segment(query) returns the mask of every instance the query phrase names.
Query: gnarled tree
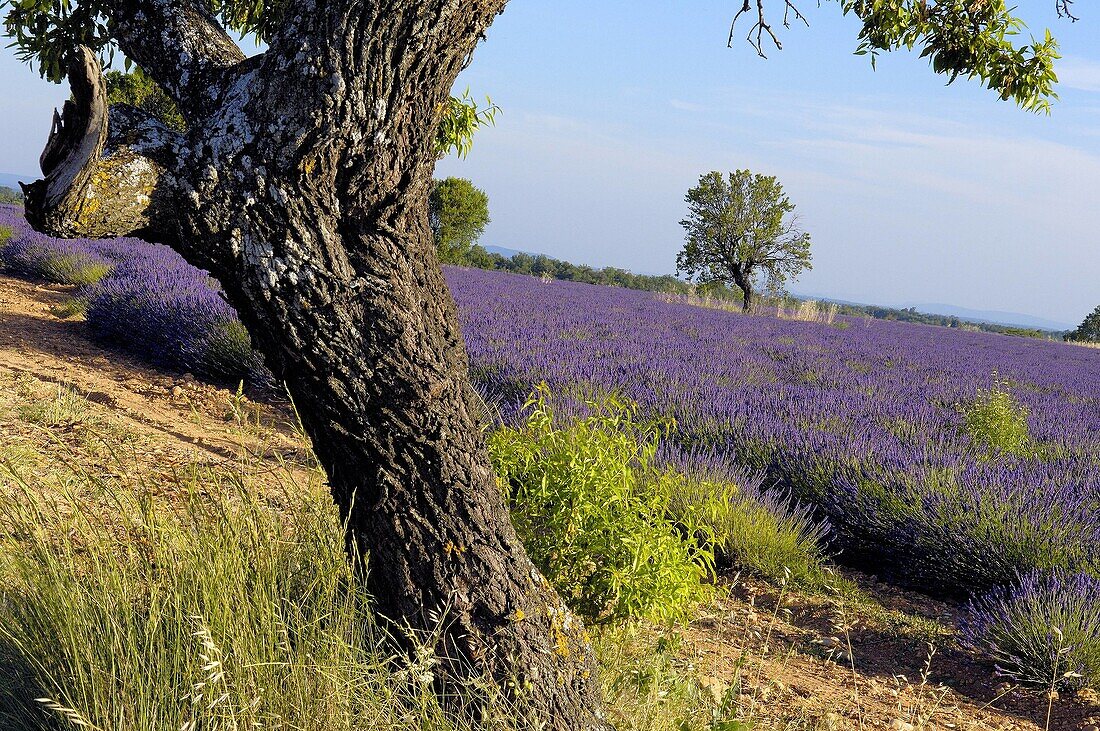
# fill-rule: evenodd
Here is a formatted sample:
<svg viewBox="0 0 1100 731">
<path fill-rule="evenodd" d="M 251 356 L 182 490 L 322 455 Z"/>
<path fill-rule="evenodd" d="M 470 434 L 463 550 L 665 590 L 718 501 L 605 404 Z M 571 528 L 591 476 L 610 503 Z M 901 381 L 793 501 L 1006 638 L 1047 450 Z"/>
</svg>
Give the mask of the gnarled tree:
<svg viewBox="0 0 1100 731">
<path fill-rule="evenodd" d="M 595 664 L 583 630 L 533 567 L 516 538 L 473 417 L 466 359 L 450 297 L 437 262 L 425 208 L 437 151 L 438 122 L 456 76 L 507 0 L 297 0 L 293 3 L 234 0 L 22 0 L 8 3 L 6 29 L 23 55 L 54 81 L 67 75 L 73 91 L 41 157 L 44 179 L 27 187 L 26 215 L 36 228 L 59 236 L 138 236 L 168 244 L 219 279 L 272 370 L 285 380 L 325 470 L 357 556 L 369 556 L 368 584 L 380 613 L 414 633 L 434 625 L 432 610 L 446 608 L 447 622 L 437 642 L 439 692 L 460 695 L 471 675 L 486 674 L 529 712 L 534 725 L 576 730 L 603 726 Z M 863 19 L 862 44 L 872 50 L 920 46 L 930 53 L 939 72 L 980 76 L 1004 96 L 1040 108 L 1051 94 L 1053 43 L 1015 49 L 1000 31 L 1014 19 L 1001 1 L 842 0 L 843 8 Z M 98 59 L 119 48 L 174 100 L 187 129 L 172 130 L 139 109 L 108 107 Z M 257 34 L 268 43 L 264 53 L 247 59 L 225 29 Z"/>
<path fill-rule="evenodd" d="M 686 233 L 685 245 L 677 257 L 677 270 L 700 284 L 734 284 L 742 291 L 744 312 L 751 311 L 758 282 L 762 280 L 769 292 L 784 293 L 787 279 L 811 268 L 810 235 L 799 228 L 792 204 L 775 177 L 755 174 L 748 170 L 737 170 L 725 178 L 716 170 L 701 176 L 698 185 L 690 189 L 685 197 L 689 207 L 688 217 L 680 222 Z"/>
</svg>

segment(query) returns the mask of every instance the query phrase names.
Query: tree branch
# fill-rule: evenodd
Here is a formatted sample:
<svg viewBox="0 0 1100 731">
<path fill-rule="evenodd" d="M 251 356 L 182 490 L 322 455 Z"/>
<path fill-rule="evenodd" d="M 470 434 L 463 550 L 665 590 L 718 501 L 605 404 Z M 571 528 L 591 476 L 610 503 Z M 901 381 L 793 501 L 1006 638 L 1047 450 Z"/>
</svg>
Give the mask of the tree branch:
<svg viewBox="0 0 1100 731">
<path fill-rule="evenodd" d="M 64 237 L 107 237 L 151 232 L 152 221 L 168 217 L 163 173 L 174 159 L 179 136 L 145 114 L 133 108 L 120 108 L 109 121 L 105 87 L 99 63 L 92 51 L 82 45 L 74 55 L 69 65 L 68 76 L 73 94 L 60 115 L 55 110 L 53 128 L 40 159 L 44 179 L 23 186 L 27 219 L 38 230 Z"/>
<path fill-rule="evenodd" d="M 782 50 L 782 45 L 767 19 L 764 8 L 765 0 L 755 0 L 757 19 L 749 29 L 746 39 L 760 57 L 766 58 L 763 47 L 765 33 L 778 50 Z M 809 22 L 791 0 L 784 0 L 784 11 L 782 23 L 785 28 L 790 28 L 792 13 L 794 19 L 800 20 L 808 26 Z M 751 11 L 751 0 L 744 0 L 743 4 L 739 9 L 732 20 L 727 44 L 731 48 L 737 21 L 741 15 Z"/>
<path fill-rule="evenodd" d="M 128 0 L 115 0 L 111 13 L 111 32 L 123 52 L 158 82 L 165 91 L 178 105 L 186 118 L 191 119 L 207 116 L 214 106 L 221 89 L 224 72 L 243 61 L 245 56 L 204 4 L 195 0 L 150 0 L 143 2 Z"/>
<path fill-rule="evenodd" d="M 1059 18 L 1064 18 L 1070 20 L 1071 22 L 1075 22 L 1079 19 L 1072 11 L 1072 5 L 1074 4 L 1074 0 L 1056 0 L 1056 10 Z"/>
</svg>

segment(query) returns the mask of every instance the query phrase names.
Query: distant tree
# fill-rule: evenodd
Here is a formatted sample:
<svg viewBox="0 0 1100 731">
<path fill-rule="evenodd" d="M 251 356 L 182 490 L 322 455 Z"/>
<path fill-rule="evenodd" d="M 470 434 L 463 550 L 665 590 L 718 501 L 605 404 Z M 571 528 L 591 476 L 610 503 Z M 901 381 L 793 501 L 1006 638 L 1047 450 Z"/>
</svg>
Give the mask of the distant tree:
<svg viewBox="0 0 1100 731">
<path fill-rule="evenodd" d="M 1067 341 L 1086 342 L 1100 342 L 1100 306 L 1097 306 L 1083 321 L 1078 328 L 1067 334 L 1065 338 Z"/>
<path fill-rule="evenodd" d="M 435 181 L 429 199 L 429 222 L 436 244 L 440 260 L 445 263 L 462 264 L 490 221 L 487 195 L 469 180 L 450 176 L 442 181 Z"/>
<path fill-rule="evenodd" d="M 108 104 L 126 104 L 145 111 L 172 129 L 182 131 L 186 129 L 186 123 L 176 104 L 151 77 L 136 69 L 132 72 L 109 71 L 104 74 L 106 85 Z"/>
<path fill-rule="evenodd" d="M 784 293 L 787 279 L 811 268 L 810 235 L 798 229 L 794 208 L 776 177 L 754 174 L 747 169 L 729 173 L 728 180 L 716 170 L 701 176 L 698 185 L 688 191 L 686 198 L 689 208 L 688 217 L 680 222 L 686 231 L 686 243 L 677 258 L 677 270 L 701 285 L 734 284 L 743 292 L 745 311 L 750 310 L 758 279 L 771 292 Z"/>
<path fill-rule="evenodd" d="M 23 194 L 20 192 L 6 186 L 0 186 L 0 204 L 6 204 L 23 205 Z"/>
</svg>

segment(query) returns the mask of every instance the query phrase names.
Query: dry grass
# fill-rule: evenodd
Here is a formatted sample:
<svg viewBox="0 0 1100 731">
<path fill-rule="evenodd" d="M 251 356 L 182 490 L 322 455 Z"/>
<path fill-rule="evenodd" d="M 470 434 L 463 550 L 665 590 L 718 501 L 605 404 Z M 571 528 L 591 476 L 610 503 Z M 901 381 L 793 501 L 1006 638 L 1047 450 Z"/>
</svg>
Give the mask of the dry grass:
<svg viewBox="0 0 1100 731">
<path fill-rule="evenodd" d="M 834 303 L 820 303 L 814 300 L 803 300 L 796 309 L 787 309 L 781 302 L 776 305 L 777 318 L 808 322 L 817 322 L 830 325 L 834 324 L 838 313 L 838 305 Z"/>
<path fill-rule="evenodd" d="M 693 292 L 685 294 L 664 292 L 657 295 L 660 300 L 667 303 L 688 305 L 742 314 L 763 315 L 773 314 L 780 319 L 822 323 L 833 326 L 836 322 L 840 307 L 835 303 L 820 303 L 814 300 L 803 300 L 794 308 L 789 307 L 786 301 L 779 299 L 763 298 L 757 301 L 748 313 L 744 311 L 740 302 Z"/>
<path fill-rule="evenodd" d="M 744 313 L 741 303 L 722 298 L 691 292 L 684 294 L 665 292 L 660 292 L 657 297 L 663 302 L 673 304 L 679 304 L 725 311 L 735 313 Z"/>
</svg>

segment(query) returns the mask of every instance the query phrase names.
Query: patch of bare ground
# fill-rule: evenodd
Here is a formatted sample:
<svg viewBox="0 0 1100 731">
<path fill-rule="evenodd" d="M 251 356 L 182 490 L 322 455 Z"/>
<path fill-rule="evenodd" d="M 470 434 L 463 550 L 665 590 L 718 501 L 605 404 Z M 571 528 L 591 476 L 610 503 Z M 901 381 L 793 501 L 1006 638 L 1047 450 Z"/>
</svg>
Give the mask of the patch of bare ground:
<svg viewBox="0 0 1100 731">
<path fill-rule="evenodd" d="M 1061 697 L 1004 683 L 989 664 L 958 648 L 953 638 L 960 607 L 881 584 L 868 576 L 845 572 L 860 590 L 831 593 L 801 593 L 749 579 L 731 579 L 729 596 L 702 614 L 684 634 L 685 655 L 703 686 L 728 705 L 732 716 L 750 720 L 753 729 L 827 730 L 838 729 L 889 729 L 900 731 L 923 729 L 988 729 L 1002 731 L 1045 729 L 1092 731 L 1100 727 L 1100 710 L 1096 693 L 1088 690 Z"/>
<path fill-rule="evenodd" d="M 269 503 L 283 505 L 279 495 L 287 490 L 323 490 L 323 479 L 290 404 L 273 398 L 260 403 L 227 389 L 201 383 L 188 374 L 174 374 L 147 365 L 93 341 L 85 321 L 60 318 L 51 313 L 68 299 L 70 288 L 33 283 L 0 275 L 0 500 L 24 500 L 32 494 L 54 514 L 70 514 L 70 504 L 101 506 L 103 511 L 119 512 L 119 495 L 144 495 L 165 507 L 178 507 L 184 495 L 197 489 L 259 489 Z"/>
<path fill-rule="evenodd" d="M 745 578 L 724 579 L 728 591 L 686 628 L 647 630 L 639 646 L 660 647 L 677 673 L 691 683 L 713 717 L 715 731 L 781 729 L 793 731 L 954 729 L 1100 731 L 1100 706 L 1092 692 L 1049 699 L 1044 693 L 1003 684 L 989 665 L 956 648 L 953 637 L 959 607 L 879 583 L 869 576 L 847 573 L 839 591 L 806 593 Z M 322 490 L 321 477 L 288 403 L 258 403 L 188 377 L 149 367 L 92 341 L 83 321 L 62 319 L 50 313 L 67 298 L 67 289 L 0 276 L 0 500 L 64 493 L 75 485 L 97 485 L 98 489 L 139 484 L 155 499 L 171 503 L 184 483 L 181 474 L 232 474 L 248 464 L 248 485 L 277 490 L 289 473 L 294 484 Z M 71 479 L 76 474 L 93 475 L 95 480 Z"/>
<path fill-rule="evenodd" d="M 272 399 L 258 404 L 229 390 L 197 382 L 190 374 L 175 374 L 152 368 L 120 352 L 101 346 L 91 339 L 86 323 L 79 319 L 62 319 L 50 313 L 68 299 L 70 287 L 33 283 L 0 275 L 0 401 L 4 414 L 0 424 L 0 438 L 40 440 L 43 425 L 53 437 L 61 438 L 80 429 L 87 417 L 110 432 L 124 433 L 135 450 L 157 456 L 155 461 L 162 466 L 198 461 L 211 464 L 236 458 L 242 448 L 256 455 L 307 464 L 312 462 L 289 404 Z M 70 423 L 45 424 L 48 414 L 34 418 L 34 403 L 43 408 L 52 400 L 64 399 L 67 394 L 82 403 L 80 419 L 69 418 Z M 12 410 L 21 404 L 25 419 Z"/>
</svg>

